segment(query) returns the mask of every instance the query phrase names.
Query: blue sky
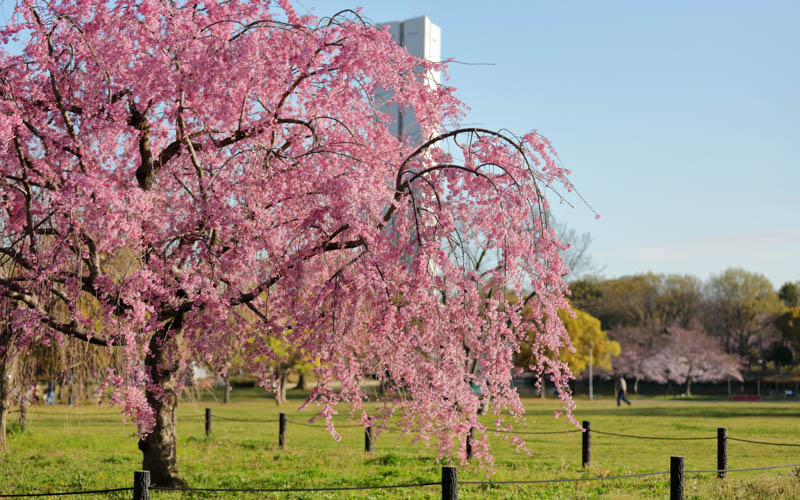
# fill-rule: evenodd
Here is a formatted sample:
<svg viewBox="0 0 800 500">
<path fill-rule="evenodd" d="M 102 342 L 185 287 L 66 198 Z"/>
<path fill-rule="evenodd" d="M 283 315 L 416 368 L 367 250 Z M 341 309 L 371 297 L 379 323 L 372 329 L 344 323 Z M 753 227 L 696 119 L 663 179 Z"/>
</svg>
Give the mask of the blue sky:
<svg viewBox="0 0 800 500">
<path fill-rule="evenodd" d="M 452 64 L 448 84 L 457 88 L 457 94 L 471 109 L 464 122 L 519 132 L 535 129 L 552 140 L 580 192 L 602 217 L 595 221 L 591 211 L 574 198 L 575 209 L 559 205 L 554 210 L 572 226 L 595 237 L 591 252 L 608 277 L 641 272 L 690 273 L 704 279 L 731 266 L 765 274 L 776 286 L 800 279 L 800 65 L 796 54 L 800 54 L 800 1 L 551 2 L 531 1 L 478 2 L 474 1 L 294 0 L 299 11 L 325 16 L 345 8 L 363 6 L 363 13 L 377 23 L 427 15 L 442 28 L 442 54 L 462 62 L 493 63 L 492 66 Z"/>
<path fill-rule="evenodd" d="M 442 28 L 442 55 L 466 62 L 494 63 L 490 66 L 451 65 L 449 84 L 457 88 L 457 95 L 472 108 L 465 121 L 520 132 L 536 129 L 552 140 L 580 192 L 602 217 L 595 222 L 591 211 L 574 199 L 575 208 L 556 206 L 555 211 L 577 229 L 594 235 L 591 252 L 608 277 L 641 272 L 690 273 L 704 279 L 731 266 L 765 274 L 776 286 L 800 279 L 800 65 L 796 54 L 800 54 L 800 2 L 688 1 L 658 2 L 562 2 L 516 1 L 496 2 L 456 1 L 300 0 L 297 10 L 312 9 L 321 17 L 358 4 L 372 21 L 383 22 L 427 15 Z"/>
</svg>

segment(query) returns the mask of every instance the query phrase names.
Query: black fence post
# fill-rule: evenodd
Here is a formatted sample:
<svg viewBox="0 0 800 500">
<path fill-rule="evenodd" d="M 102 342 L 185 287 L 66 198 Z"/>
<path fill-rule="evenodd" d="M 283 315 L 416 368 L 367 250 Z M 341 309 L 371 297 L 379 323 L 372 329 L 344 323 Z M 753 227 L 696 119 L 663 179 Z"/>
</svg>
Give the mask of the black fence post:
<svg viewBox="0 0 800 500">
<path fill-rule="evenodd" d="M 457 500 L 458 496 L 457 467 L 444 466 L 446 467 L 442 467 L 442 500 Z"/>
<path fill-rule="evenodd" d="M 466 449 L 467 459 L 472 460 L 474 453 L 473 447 L 474 435 L 474 428 L 470 428 L 469 432 L 466 439 Z"/>
<path fill-rule="evenodd" d="M 723 427 L 719 427 L 717 434 L 717 460 L 718 478 L 727 478 L 727 428 Z"/>
<path fill-rule="evenodd" d="M 670 462 L 670 500 L 685 500 L 684 487 L 684 456 L 672 456 Z"/>
<path fill-rule="evenodd" d="M 279 446 L 281 449 L 285 449 L 286 439 L 286 413 L 279 413 Z"/>
<path fill-rule="evenodd" d="M 140 471 L 134 471 L 133 500 L 149 500 L 150 498 L 149 492 L 150 484 L 150 471 L 144 470 Z"/>
<path fill-rule="evenodd" d="M 25 405 L 21 405 L 20 410 L 20 422 L 21 432 L 25 432 L 26 428 L 26 424 L 27 406 Z"/>
<path fill-rule="evenodd" d="M 373 429 L 371 425 L 370 425 L 365 428 L 365 453 L 372 453 L 374 450 L 373 433 Z"/>
<path fill-rule="evenodd" d="M 591 421 L 583 421 L 582 424 L 584 430 L 582 434 L 582 465 L 585 469 L 589 464 L 591 460 Z"/>
<path fill-rule="evenodd" d="M 206 407 L 205 412 L 205 433 L 206 437 L 210 437 L 212 430 L 212 409 Z"/>
</svg>

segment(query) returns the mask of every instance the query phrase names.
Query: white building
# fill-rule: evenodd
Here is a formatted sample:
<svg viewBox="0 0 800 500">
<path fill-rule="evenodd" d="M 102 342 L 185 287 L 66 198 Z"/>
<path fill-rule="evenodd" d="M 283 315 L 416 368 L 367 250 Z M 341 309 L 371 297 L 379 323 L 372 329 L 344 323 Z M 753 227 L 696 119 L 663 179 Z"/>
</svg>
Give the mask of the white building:
<svg viewBox="0 0 800 500">
<path fill-rule="evenodd" d="M 411 55 L 433 62 L 441 62 L 441 28 L 430 21 L 427 16 L 415 18 L 382 24 L 382 26 L 388 25 L 390 34 L 398 45 L 405 47 Z M 421 142 L 420 128 L 411 110 L 399 111 L 397 105 L 393 105 L 387 110 L 396 118 L 390 130 L 400 138 L 405 137 L 413 138 L 415 142 Z M 425 75 L 431 86 L 439 85 L 440 81 L 440 74 L 437 70 Z"/>
</svg>

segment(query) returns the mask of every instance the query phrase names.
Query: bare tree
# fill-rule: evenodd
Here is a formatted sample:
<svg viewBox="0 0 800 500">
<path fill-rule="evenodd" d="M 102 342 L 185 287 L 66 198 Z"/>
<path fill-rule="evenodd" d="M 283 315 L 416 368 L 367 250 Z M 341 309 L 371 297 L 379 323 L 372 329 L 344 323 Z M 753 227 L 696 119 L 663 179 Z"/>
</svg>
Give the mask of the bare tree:
<svg viewBox="0 0 800 500">
<path fill-rule="evenodd" d="M 594 240 L 592 234 L 588 232 L 580 233 L 573 227 L 570 226 L 565 219 L 561 219 L 554 217 L 551 213 L 550 218 L 551 224 L 560 238 L 562 242 L 569 244 L 569 248 L 561 252 L 561 256 L 570 272 L 568 276 L 569 280 L 577 280 L 590 275 L 600 275 L 606 267 L 595 262 L 589 250 Z"/>
</svg>

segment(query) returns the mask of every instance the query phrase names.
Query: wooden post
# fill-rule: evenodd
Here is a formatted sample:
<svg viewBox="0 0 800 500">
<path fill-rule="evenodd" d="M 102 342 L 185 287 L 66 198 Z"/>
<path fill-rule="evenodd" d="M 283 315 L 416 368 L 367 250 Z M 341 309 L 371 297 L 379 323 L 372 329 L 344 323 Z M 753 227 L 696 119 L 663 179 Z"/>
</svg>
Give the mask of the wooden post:
<svg viewBox="0 0 800 500">
<path fill-rule="evenodd" d="M 474 436 L 474 428 L 470 428 L 469 432 L 466 439 L 466 452 L 468 460 L 472 459 L 474 454 L 473 446 Z"/>
<path fill-rule="evenodd" d="M 20 410 L 20 422 L 21 432 L 25 432 L 26 428 L 26 424 L 27 406 L 25 405 L 21 405 Z"/>
<path fill-rule="evenodd" d="M 718 476 L 720 478 L 727 478 L 727 428 L 723 427 L 719 427 L 717 434 L 717 462 Z"/>
<path fill-rule="evenodd" d="M 591 460 L 591 421 L 583 421 L 581 425 L 585 428 L 582 434 L 582 465 L 585 469 L 589 464 Z"/>
<path fill-rule="evenodd" d="M 206 408 L 205 411 L 205 433 L 206 437 L 210 437 L 212 430 L 212 411 L 210 408 Z"/>
<path fill-rule="evenodd" d="M 150 471 L 144 470 L 140 471 L 134 471 L 133 500 L 149 500 L 150 498 L 149 494 L 150 480 Z"/>
<path fill-rule="evenodd" d="M 451 467 L 447 466 L 442 468 L 442 500 L 457 500 L 458 496 L 457 467 Z"/>
<path fill-rule="evenodd" d="M 286 434 L 286 413 L 279 413 L 279 446 L 281 449 L 285 449 L 286 439 L 285 440 Z"/>
<path fill-rule="evenodd" d="M 670 500 L 685 500 L 684 489 L 684 456 L 672 456 L 670 463 Z"/>
<path fill-rule="evenodd" d="M 374 451 L 373 434 L 373 429 L 371 425 L 365 428 L 365 453 L 371 453 Z"/>
</svg>

